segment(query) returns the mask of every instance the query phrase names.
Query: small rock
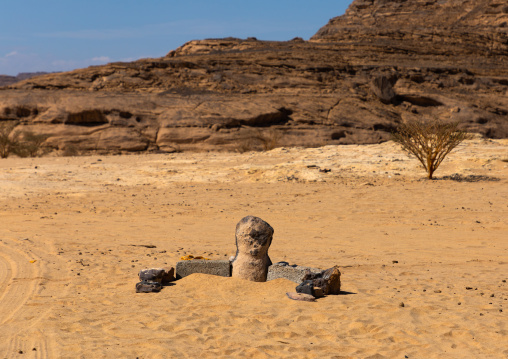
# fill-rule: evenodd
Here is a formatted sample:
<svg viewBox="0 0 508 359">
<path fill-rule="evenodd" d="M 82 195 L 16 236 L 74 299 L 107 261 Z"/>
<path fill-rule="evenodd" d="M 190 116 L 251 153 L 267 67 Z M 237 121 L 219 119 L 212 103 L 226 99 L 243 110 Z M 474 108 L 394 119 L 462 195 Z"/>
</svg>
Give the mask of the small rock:
<svg viewBox="0 0 508 359">
<path fill-rule="evenodd" d="M 289 262 L 281 261 L 279 262 L 278 262 L 272 265 L 281 266 L 289 266 Z"/>
<path fill-rule="evenodd" d="M 318 287 L 314 287 L 313 289 L 314 293 L 314 297 L 317 298 L 319 298 L 324 297 L 324 293 L 322 288 Z"/>
<path fill-rule="evenodd" d="M 142 281 L 136 284 L 136 293 L 143 293 L 160 292 L 162 287 L 160 283 L 158 282 L 144 281 Z"/>
<path fill-rule="evenodd" d="M 167 267 L 169 268 L 164 268 L 164 273 L 162 277 L 162 284 L 166 284 L 172 282 L 176 280 L 175 275 L 175 271 L 174 267 Z"/>
<path fill-rule="evenodd" d="M 313 296 L 308 294 L 293 292 L 289 292 L 285 294 L 290 298 L 290 299 L 300 301 L 315 302 L 316 298 Z"/>
<path fill-rule="evenodd" d="M 405 307 L 405 306 L 404 302 L 400 302 L 399 305 L 399 307 Z"/>
<path fill-rule="evenodd" d="M 440 290 L 434 290 L 434 293 L 442 293 L 442 291 Z"/>
<path fill-rule="evenodd" d="M 341 288 L 340 278 L 341 274 L 338 266 L 335 266 L 319 273 L 315 273 L 309 272 L 304 276 L 302 284 L 306 283 L 308 281 L 312 281 L 312 288 L 317 287 L 321 288 L 324 295 L 333 294 L 340 294 L 340 286 Z"/>
<path fill-rule="evenodd" d="M 165 274 L 165 270 L 162 268 L 154 268 L 150 269 L 144 269 L 139 272 L 139 278 L 141 281 L 145 281 L 156 282 L 161 283 L 163 278 Z"/>
<path fill-rule="evenodd" d="M 315 296 L 314 289 L 314 281 L 312 280 L 306 280 L 296 287 L 296 292 L 298 293 L 307 294 L 313 296 Z"/>
</svg>

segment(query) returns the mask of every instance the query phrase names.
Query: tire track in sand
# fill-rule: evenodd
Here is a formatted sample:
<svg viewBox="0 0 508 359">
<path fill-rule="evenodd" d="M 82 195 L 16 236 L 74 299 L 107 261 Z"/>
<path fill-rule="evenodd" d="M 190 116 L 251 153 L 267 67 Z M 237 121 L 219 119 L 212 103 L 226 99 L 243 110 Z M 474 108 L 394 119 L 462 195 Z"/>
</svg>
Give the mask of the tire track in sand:
<svg viewBox="0 0 508 359">
<path fill-rule="evenodd" d="M 26 246 L 17 241 L 1 238 L 0 243 L 0 354 L 9 357 L 22 353 L 33 353 L 31 357 L 38 358 L 47 358 L 56 357 L 54 341 L 49 338 L 54 338 L 36 327 L 47 315 L 52 308 L 39 302 L 38 300 L 41 284 L 47 279 L 43 277 L 45 267 L 41 260 L 41 256 L 34 254 L 34 248 L 22 248 Z M 36 248 L 37 253 L 44 255 L 44 249 Z"/>
</svg>

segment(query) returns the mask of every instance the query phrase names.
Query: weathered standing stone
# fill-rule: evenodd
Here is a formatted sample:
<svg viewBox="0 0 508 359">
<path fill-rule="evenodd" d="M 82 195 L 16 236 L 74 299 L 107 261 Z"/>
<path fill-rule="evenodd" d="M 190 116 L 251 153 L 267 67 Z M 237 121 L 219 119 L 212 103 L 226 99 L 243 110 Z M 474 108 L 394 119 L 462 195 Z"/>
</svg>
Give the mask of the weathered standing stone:
<svg viewBox="0 0 508 359">
<path fill-rule="evenodd" d="M 257 217 L 251 216 L 246 216 L 236 225 L 236 242 L 237 250 L 236 255 L 232 263 L 232 276 L 257 282 L 265 282 L 267 277 L 268 268 L 272 263 L 268 255 L 268 250 L 272 241 L 274 230 L 268 223 Z"/>
</svg>

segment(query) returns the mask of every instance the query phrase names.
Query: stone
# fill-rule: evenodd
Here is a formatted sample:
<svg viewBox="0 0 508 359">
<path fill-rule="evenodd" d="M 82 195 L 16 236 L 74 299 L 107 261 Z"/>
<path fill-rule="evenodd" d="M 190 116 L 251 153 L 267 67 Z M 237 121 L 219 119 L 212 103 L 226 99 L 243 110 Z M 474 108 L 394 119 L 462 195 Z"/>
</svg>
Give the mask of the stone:
<svg viewBox="0 0 508 359">
<path fill-rule="evenodd" d="M 340 290 L 341 286 L 340 278 L 341 274 L 338 266 L 335 266 L 319 273 L 307 273 L 304 277 L 302 284 L 308 283 L 307 285 L 309 286 L 321 288 L 323 292 L 323 295 L 336 294 L 340 294 Z"/>
<path fill-rule="evenodd" d="M 191 274 L 198 273 L 227 277 L 231 277 L 231 262 L 228 260 L 185 260 L 177 262 L 176 267 L 176 278 L 180 279 L 187 276 Z"/>
<path fill-rule="evenodd" d="M 142 269 L 139 273 L 138 275 L 140 280 L 143 281 L 155 282 L 162 283 L 162 280 L 165 274 L 165 270 L 162 268 L 154 268 L 150 269 Z"/>
<path fill-rule="evenodd" d="M 306 280 L 304 281 L 296 287 L 296 292 L 314 296 L 314 286 L 315 288 L 314 281 L 312 280 Z"/>
<path fill-rule="evenodd" d="M 257 217 L 251 216 L 246 216 L 236 225 L 236 244 L 237 250 L 235 258 L 232 262 L 232 277 L 240 278 L 257 282 L 265 282 L 267 279 L 268 268 L 272 263 L 268 255 L 268 250 L 272 241 L 274 230 L 268 223 Z"/>
<path fill-rule="evenodd" d="M 324 292 L 322 288 L 318 287 L 314 287 L 313 289 L 314 293 L 314 297 L 317 298 L 325 297 L 324 296 Z"/>
<path fill-rule="evenodd" d="M 340 278 L 341 274 L 338 266 L 334 266 L 334 267 L 328 269 L 323 272 L 322 278 L 327 281 L 328 292 L 324 294 L 333 294 L 335 295 L 340 293 L 341 289 L 341 285 Z"/>
<path fill-rule="evenodd" d="M 175 271 L 174 267 L 167 267 L 169 268 L 164 268 L 164 273 L 162 277 L 162 284 L 167 284 L 176 280 L 175 275 Z"/>
<path fill-rule="evenodd" d="M 162 288 L 162 286 L 159 282 L 147 281 L 142 281 L 136 284 L 136 293 L 143 293 L 160 292 Z"/>
<path fill-rule="evenodd" d="M 320 273 L 323 271 L 321 269 L 302 266 L 295 265 L 291 265 L 287 262 L 279 262 L 269 266 L 267 276 L 267 281 L 274 280 L 274 279 L 283 278 L 287 279 L 296 283 L 300 283 L 304 280 L 304 276 L 308 273 Z"/>
<path fill-rule="evenodd" d="M 175 280 L 174 272 L 176 272 L 172 266 L 168 268 L 162 268 L 142 269 L 139 273 L 139 279 L 142 281 L 159 282 L 157 283 L 165 284 L 169 283 Z"/>
<path fill-rule="evenodd" d="M 300 301 L 315 302 L 316 300 L 317 299 L 313 296 L 308 294 L 293 292 L 289 292 L 285 294 L 290 298 L 290 299 Z"/>
</svg>

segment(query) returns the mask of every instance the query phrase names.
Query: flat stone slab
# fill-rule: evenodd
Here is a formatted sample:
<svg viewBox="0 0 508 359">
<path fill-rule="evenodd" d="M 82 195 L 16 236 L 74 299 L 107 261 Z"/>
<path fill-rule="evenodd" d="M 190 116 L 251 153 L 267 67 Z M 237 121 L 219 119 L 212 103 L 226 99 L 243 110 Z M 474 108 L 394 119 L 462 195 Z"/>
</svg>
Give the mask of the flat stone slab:
<svg viewBox="0 0 508 359">
<path fill-rule="evenodd" d="M 323 271 L 321 269 L 294 265 L 290 265 L 286 262 L 280 262 L 272 265 L 268 267 L 267 281 L 273 280 L 279 278 L 284 278 L 299 284 L 303 282 L 303 278 L 308 270 L 312 273 L 320 273 Z"/>
<path fill-rule="evenodd" d="M 295 292 L 289 292 L 285 294 L 290 298 L 290 299 L 300 301 L 315 302 L 316 300 L 317 299 L 313 296 L 308 294 L 299 293 Z"/>
<path fill-rule="evenodd" d="M 176 278 L 180 279 L 187 276 L 191 274 L 198 273 L 207 274 L 226 277 L 231 277 L 231 262 L 228 260 L 186 260 L 177 262 L 176 267 Z"/>
</svg>

